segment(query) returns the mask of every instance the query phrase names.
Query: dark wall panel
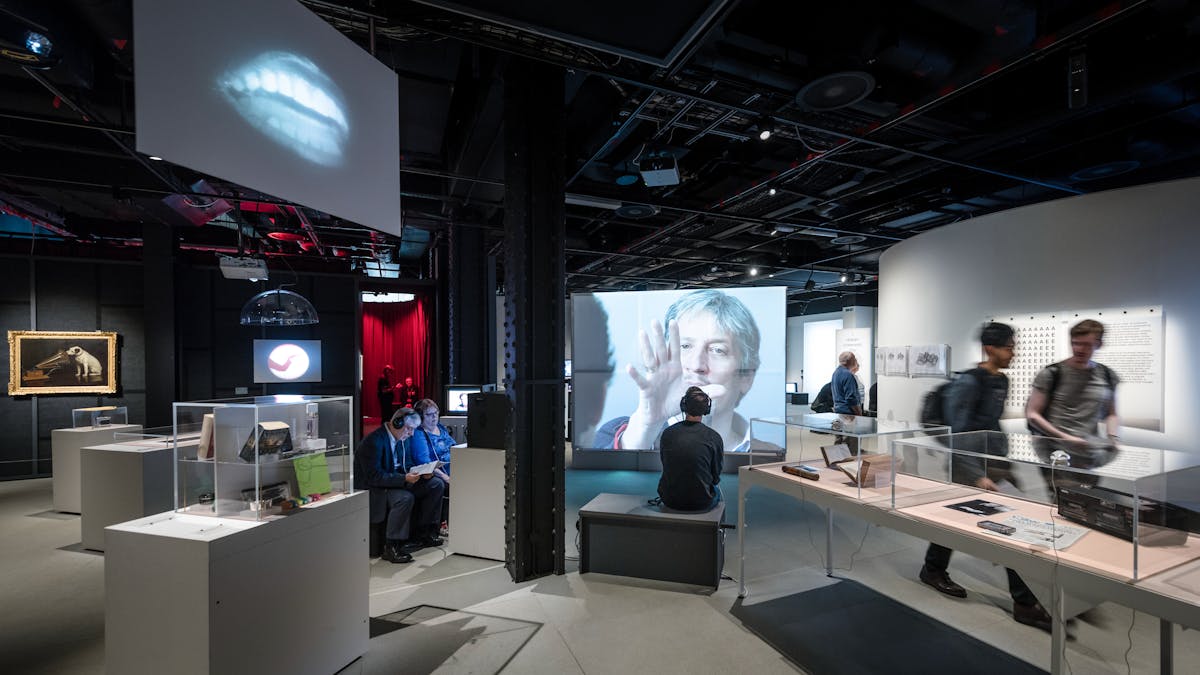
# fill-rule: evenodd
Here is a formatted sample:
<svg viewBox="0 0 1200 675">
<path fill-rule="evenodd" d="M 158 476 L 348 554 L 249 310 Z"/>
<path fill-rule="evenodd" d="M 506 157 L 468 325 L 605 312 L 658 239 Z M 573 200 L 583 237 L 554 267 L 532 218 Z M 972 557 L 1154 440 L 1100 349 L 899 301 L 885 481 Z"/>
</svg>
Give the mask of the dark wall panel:
<svg viewBox="0 0 1200 675">
<path fill-rule="evenodd" d="M 118 373 L 119 393 L 145 391 L 145 337 L 143 331 L 143 311 L 141 306 L 106 306 L 102 305 L 100 309 L 100 330 L 116 332 L 119 338 L 119 356 Z"/>
<path fill-rule="evenodd" d="M 37 330 L 70 331 L 93 331 L 99 329 L 98 271 L 96 263 L 79 263 L 57 260 L 40 260 L 35 263 L 36 276 Z"/>
<path fill-rule="evenodd" d="M 13 302 L 29 305 L 29 261 L 20 259 L 5 258 L 0 261 L 0 302 L 6 303 Z"/>
</svg>

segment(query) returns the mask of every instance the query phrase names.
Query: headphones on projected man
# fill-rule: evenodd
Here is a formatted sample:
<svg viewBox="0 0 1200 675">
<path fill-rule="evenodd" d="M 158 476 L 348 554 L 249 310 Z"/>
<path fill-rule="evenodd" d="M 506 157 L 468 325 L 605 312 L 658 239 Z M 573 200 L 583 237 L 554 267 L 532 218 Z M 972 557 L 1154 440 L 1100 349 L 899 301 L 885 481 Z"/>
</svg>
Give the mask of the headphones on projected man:
<svg viewBox="0 0 1200 675">
<path fill-rule="evenodd" d="M 710 397 L 699 387 L 693 386 L 689 388 L 681 399 L 679 405 L 680 409 L 685 415 L 696 416 L 705 416 L 711 413 L 712 402 Z"/>
</svg>

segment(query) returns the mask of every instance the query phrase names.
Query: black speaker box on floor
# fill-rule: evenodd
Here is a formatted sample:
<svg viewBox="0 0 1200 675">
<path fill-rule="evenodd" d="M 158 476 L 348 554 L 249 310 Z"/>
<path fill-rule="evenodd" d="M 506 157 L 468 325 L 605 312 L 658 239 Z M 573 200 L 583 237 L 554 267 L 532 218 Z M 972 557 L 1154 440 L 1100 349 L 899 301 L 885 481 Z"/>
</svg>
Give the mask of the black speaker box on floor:
<svg viewBox="0 0 1200 675">
<path fill-rule="evenodd" d="M 511 405 L 505 393 L 487 392 L 468 395 L 467 443 L 470 447 L 506 449 L 511 426 Z"/>
</svg>

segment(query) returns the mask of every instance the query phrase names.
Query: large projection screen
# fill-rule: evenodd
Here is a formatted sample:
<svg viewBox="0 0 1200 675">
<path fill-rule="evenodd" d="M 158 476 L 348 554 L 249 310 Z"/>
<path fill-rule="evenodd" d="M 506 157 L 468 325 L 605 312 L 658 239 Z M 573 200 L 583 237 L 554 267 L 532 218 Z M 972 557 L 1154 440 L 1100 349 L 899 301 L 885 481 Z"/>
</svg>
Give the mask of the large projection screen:
<svg viewBox="0 0 1200 675">
<path fill-rule="evenodd" d="M 400 235 L 398 88 L 395 73 L 294 0 L 203 0 L 136 0 L 134 4 L 137 150 L 394 235 Z"/>
<path fill-rule="evenodd" d="M 572 296 L 573 334 L 573 446 L 577 449 L 616 450 L 654 450 L 661 430 L 681 418 L 678 403 L 688 385 L 699 385 L 714 397 L 713 413 L 704 421 L 723 435 L 727 454 L 749 451 L 749 419 L 784 416 L 786 289 L 779 287 L 744 288 L 578 294 Z M 754 429 L 754 450 L 777 450 L 786 446 L 782 425 L 770 431 Z M 655 343 L 670 353 L 666 325 L 669 312 L 676 316 L 680 335 L 679 356 L 669 361 L 660 357 Z M 634 413 L 647 407 L 654 409 L 643 417 L 651 422 L 638 443 L 628 443 L 626 433 Z M 643 331 L 649 351 L 641 345 Z M 765 435 L 777 432 L 778 439 Z"/>
</svg>

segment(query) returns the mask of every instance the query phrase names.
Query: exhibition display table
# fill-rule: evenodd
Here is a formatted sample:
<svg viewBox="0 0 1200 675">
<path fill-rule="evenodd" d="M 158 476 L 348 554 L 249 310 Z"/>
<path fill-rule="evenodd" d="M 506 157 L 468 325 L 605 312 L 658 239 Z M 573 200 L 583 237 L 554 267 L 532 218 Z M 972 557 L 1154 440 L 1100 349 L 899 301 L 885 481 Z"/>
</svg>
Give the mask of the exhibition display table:
<svg viewBox="0 0 1200 675">
<path fill-rule="evenodd" d="M 77 514 L 81 512 L 81 469 L 80 450 L 85 447 L 113 443 L 115 432 L 130 432 L 140 430 L 142 425 L 128 424 L 114 424 L 108 425 L 55 429 L 51 431 L 53 509 L 57 511 Z"/>
<path fill-rule="evenodd" d="M 770 489 L 827 509 L 826 572 L 832 574 L 832 517 L 835 510 L 1017 570 L 1040 596 L 1053 617 L 1051 672 L 1063 672 L 1066 641 L 1065 620 L 1107 599 L 1161 618 L 1162 673 L 1170 672 L 1172 623 L 1200 629 L 1200 538 L 1190 533 L 1181 544 L 1162 548 L 1143 546 L 1137 547 L 1138 581 L 1133 580 L 1126 561 L 1135 555 L 1133 543 L 1091 529 L 1073 545 L 1057 552 L 986 532 L 976 525 L 980 517 L 945 507 L 949 504 L 980 498 L 1013 509 L 1003 515 L 1018 514 L 1071 526 L 1070 522 L 1055 515 L 1049 506 L 972 488 L 896 473 L 894 503 L 890 496 L 892 487 L 859 491 L 838 469 L 819 468 L 819 480 L 810 480 L 783 473 L 783 463 L 742 468 L 739 477 L 738 495 L 739 561 L 739 596 L 746 598 L 746 493 L 754 487 Z"/>
<path fill-rule="evenodd" d="M 166 512 L 107 528 L 105 563 L 105 648 L 107 673 L 192 673 L 249 674 L 278 673 L 324 675 L 337 672 L 368 650 L 368 495 L 364 490 L 307 504 L 290 515 L 247 520 Z"/>
<path fill-rule="evenodd" d="M 170 510 L 174 504 L 173 480 L 174 440 L 169 438 L 144 438 L 82 448 L 80 452 L 81 478 L 81 538 L 83 547 L 103 552 L 105 527 Z"/>
</svg>

